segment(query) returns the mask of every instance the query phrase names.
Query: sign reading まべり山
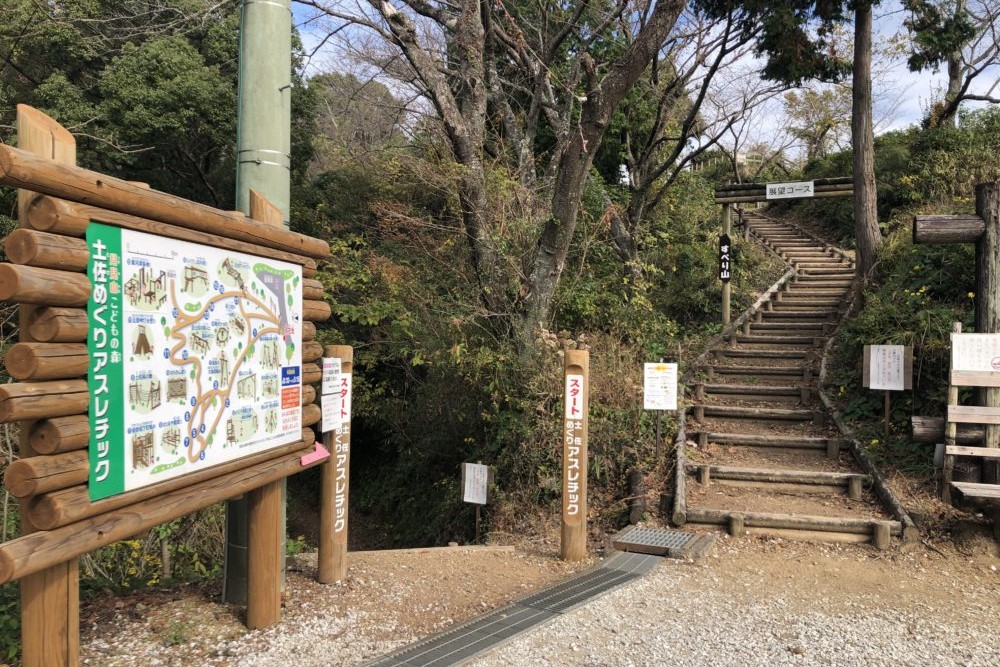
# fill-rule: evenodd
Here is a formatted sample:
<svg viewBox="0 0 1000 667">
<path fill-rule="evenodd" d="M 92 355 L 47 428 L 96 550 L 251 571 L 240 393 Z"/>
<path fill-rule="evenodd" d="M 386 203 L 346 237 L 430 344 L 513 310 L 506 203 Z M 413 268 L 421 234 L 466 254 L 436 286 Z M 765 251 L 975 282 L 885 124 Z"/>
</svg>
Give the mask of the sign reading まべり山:
<svg viewBox="0 0 1000 667">
<path fill-rule="evenodd" d="M 87 229 L 88 274 L 92 287 L 88 307 L 90 465 L 89 494 L 94 500 L 153 484 L 299 440 L 301 432 L 302 270 L 298 265 L 93 223 Z"/>
</svg>

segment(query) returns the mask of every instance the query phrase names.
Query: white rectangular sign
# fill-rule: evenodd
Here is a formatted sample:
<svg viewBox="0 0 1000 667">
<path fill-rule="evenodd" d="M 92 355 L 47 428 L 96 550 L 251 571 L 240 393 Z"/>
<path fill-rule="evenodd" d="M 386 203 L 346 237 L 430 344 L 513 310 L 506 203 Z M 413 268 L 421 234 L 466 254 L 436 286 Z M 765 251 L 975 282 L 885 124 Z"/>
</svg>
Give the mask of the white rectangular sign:
<svg viewBox="0 0 1000 667">
<path fill-rule="evenodd" d="M 333 393 L 321 395 L 322 425 L 320 430 L 324 433 L 338 431 L 342 428 L 343 420 L 342 421 L 341 408 L 342 400 L 340 394 Z"/>
<path fill-rule="evenodd" d="M 677 410 L 678 364 L 674 363 L 644 363 L 644 410 Z"/>
<path fill-rule="evenodd" d="M 301 437 L 302 266 L 91 222 L 86 232 L 89 252 L 88 276 L 93 287 L 88 305 L 90 366 L 88 376 L 90 397 L 90 498 L 94 500 L 165 481 L 296 441 Z"/>
<path fill-rule="evenodd" d="M 814 197 L 814 184 L 812 180 L 805 182 L 771 183 L 766 184 L 766 199 L 770 200 L 775 199 L 795 198 L 810 197 Z"/>
<path fill-rule="evenodd" d="M 870 350 L 869 365 L 870 389 L 901 391 L 906 388 L 905 361 L 905 346 L 899 345 L 872 345 L 868 346 Z"/>
<path fill-rule="evenodd" d="M 322 377 L 321 394 L 325 396 L 339 391 L 340 387 L 341 359 L 325 357 L 322 360 Z"/>
<path fill-rule="evenodd" d="M 489 472 L 488 465 L 469 463 L 463 463 L 463 478 L 464 482 L 463 495 L 463 501 L 469 503 L 481 505 L 487 504 Z"/>
<path fill-rule="evenodd" d="M 980 333 L 951 334 L 952 349 L 951 362 L 953 371 L 995 372 L 1000 370 L 1000 334 Z"/>
</svg>

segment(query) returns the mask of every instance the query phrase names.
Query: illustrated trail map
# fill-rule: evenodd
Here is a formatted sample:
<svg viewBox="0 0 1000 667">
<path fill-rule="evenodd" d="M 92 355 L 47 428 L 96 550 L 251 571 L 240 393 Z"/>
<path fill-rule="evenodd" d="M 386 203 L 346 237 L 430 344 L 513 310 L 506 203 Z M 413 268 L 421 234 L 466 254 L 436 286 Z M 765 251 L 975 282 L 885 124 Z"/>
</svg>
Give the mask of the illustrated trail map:
<svg viewBox="0 0 1000 667">
<path fill-rule="evenodd" d="M 90 256 L 87 273 L 93 288 L 88 306 L 90 366 L 88 376 L 90 396 L 90 498 L 94 500 L 159 482 L 298 440 L 301 432 L 302 273 L 298 265 L 122 229 L 91 222 L 86 235 Z"/>
</svg>

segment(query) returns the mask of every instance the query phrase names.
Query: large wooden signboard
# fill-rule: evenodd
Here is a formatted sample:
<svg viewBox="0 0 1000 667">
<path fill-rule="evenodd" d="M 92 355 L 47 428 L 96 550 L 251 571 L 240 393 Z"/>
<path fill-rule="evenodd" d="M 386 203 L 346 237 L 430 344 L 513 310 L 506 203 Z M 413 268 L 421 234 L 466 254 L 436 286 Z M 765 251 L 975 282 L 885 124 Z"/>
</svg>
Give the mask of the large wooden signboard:
<svg viewBox="0 0 1000 667">
<path fill-rule="evenodd" d="M 1000 385 L 1000 333 L 951 333 L 951 385 L 996 387 Z"/>
<path fill-rule="evenodd" d="M 298 440 L 301 436 L 302 266 L 157 236 L 94 223 L 87 227 L 88 271 L 93 287 L 88 304 L 90 369 L 89 373 L 91 452 L 89 494 L 95 500 L 160 482 Z"/>
</svg>

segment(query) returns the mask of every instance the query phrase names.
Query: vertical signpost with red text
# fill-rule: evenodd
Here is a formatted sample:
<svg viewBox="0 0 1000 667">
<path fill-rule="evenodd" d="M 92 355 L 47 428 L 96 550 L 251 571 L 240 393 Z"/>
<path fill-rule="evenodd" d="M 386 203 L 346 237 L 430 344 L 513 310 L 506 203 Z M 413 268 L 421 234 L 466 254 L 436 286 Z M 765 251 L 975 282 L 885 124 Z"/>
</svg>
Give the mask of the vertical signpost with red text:
<svg viewBox="0 0 1000 667">
<path fill-rule="evenodd" d="M 322 468 L 323 502 L 321 506 L 320 528 L 319 581 L 326 584 L 346 579 L 347 561 L 351 420 L 353 360 L 353 347 L 335 344 L 324 349 L 324 368 L 322 395 L 324 440 L 332 457 Z"/>
<path fill-rule="evenodd" d="M 565 382 L 564 405 L 562 507 L 561 540 L 561 559 L 571 561 L 581 560 L 587 557 L 586 535 L 588 454 L 587 449 L 589 395 L 589 352 L 582 350 L 567 350 L 565 354 L 564 377 Z"/>
</svg>

